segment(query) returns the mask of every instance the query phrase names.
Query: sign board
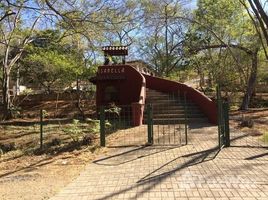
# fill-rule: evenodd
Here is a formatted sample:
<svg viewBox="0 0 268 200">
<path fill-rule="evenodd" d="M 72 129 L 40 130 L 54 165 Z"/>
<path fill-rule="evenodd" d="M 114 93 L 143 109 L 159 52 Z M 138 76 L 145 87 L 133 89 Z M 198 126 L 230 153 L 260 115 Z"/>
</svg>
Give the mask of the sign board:
<svg viewBox="0 0 268 200">
<path fill-rule="evenodd" d="M 120 80 L 125 79 L 125 67 L 119 66 L 101 66 L 103 67 L 99 67 L 95 80 Z"/>
</svg>

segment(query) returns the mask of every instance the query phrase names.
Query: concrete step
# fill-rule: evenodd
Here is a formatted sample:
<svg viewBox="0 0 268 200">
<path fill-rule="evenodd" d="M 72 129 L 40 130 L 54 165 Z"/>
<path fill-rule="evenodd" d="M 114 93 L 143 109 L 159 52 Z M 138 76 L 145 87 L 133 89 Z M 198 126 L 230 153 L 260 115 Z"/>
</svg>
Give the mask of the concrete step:
<svg viewBox="0 0 268 200">
<path fill-rule="evenodd" d="M 170 100 L 166 99 L 154 100 L 148 100 L 147 98 L 146 102 L 147 104 L 151 104 L 155 105 L 164 104 L 168 106 L 169 105 L 184 105 L 185 103 L 184 101 L 182 101 L 175 99 Z M 191 102 L 186 102 L 186 104 L 187 105 L 192 106 L 190 105 L 195 105 L 196 107 L 196 104 Z"/>
<path fill-rule="evenodd" d="M 160 104 L 153 104 L 152 107 L 153 105 L 153 109 L 154 111 L 169 110 L 185 110 L 185 105 L 177 104 L 169 105 L 162 103 Z M 186 105 L 186 109 L 190 111 L 191 110 L 199 110 L 199 108 L 197 106 L 193 105 Z"/>
<path fill-rule="evenodd" d="M 156 118 L 153 120 L 153 124 L 156 125 L 173 124 L 182 124 L 186 123 L 185 119 L 183 118 L 176 118 L 160 119 Z M 188 120 L 187 118 L 187 123 L 195 123 L 193 122 L 198 123 L 196 122 L 201 123 L 207 123 L 208 121 L 208 119 L 206 118 L 189 118 Z M 144 120 L 144 124 L 147 124 L 147 122 L 148 121 Z"/>
<path fill-rule="evenodd" d="M 153 115 L 153 119 L 185 119 L 186 116 L 188 120 L 189 119 L 193 119 L 204 118 L 204 115 L 203 114 L 193 115 L 192 114 L 190 115 L 185 116 L 184 114 L 178 115 L 179 114 L 174 115 L 170 114 L 155 114 L 157 115 Z M 145 114 L 144 119 L 148 120 L 147 119 L 147 116 Z"/>
<path fill-rule="evenodd" d="M 153 118 L 154 124 L 172 124 L 185 123 L 185 112 L 187 112 L 187 122 L 208 122 L 208 120 L 196 105 L 192 102 L 188 100 L 187 99 L 185 104 L 185 101 L 184 96 L 179 96 L 179 93 L 169 94 L 154 90 L 148 90 L 147 88 L 147 92 L 146 103 L 151 103 L 153 107 Z M 144 116 L 144 121 L 146 124 L 147 118 L 147 114 L 145 111 Z"/>
<path fill-rule="evenodd" d="M 184 100 L 180 98 L 178 98 L 167 96 L 152 96 L 154 97 L 151 96 L 149 97 L 148 97 L 145 99 L 150 101 L 157 100 L 172 100 L 183 101 L 184 103 Z"/>
<path fill-rule="evenodd" d="M 180 109 L 157 109 L 159 110 L 155 109 L 154 108 L 153 113 L 156 114 L 167 114 L 165 113 L 174 114 L 184 114 L 185 112 L 184 108 Z M 191 109 L 187 110 L 188 115 L 189 114 L 193 113 L 194 114 L 203 114 L 203 112 L 202 112 L 198 109 L 192 109 L 190 110 Z M 147 114 L 145 111 L 144 114 Z"/>
<path fill-rule="evenodd" d="M 158 114 L 153 114 L 153 117 L 156 118 L 185 118 L 185 115 L 183 114 L 170 114 L 168 113 L 164 114 L 160 114 L 156 113 Z M 195 114 L 191 113 L 186 115 L 188 119 L 189 118 L 197 118 L 204 117 L 204 115 L 202 114 Z"/>
</svg>

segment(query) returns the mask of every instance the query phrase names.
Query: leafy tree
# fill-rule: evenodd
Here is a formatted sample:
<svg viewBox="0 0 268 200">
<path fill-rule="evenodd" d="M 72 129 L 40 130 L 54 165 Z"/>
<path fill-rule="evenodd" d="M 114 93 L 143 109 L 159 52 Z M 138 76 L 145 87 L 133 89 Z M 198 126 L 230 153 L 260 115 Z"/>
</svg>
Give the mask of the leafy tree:
<svg viewBox="0 0 268 200">
<path fill-rule="evenodd" d="M 79 50 L 75 47 L 62 41 L 61 34 L 57 31 L 48 30 L 38 33 L 31 45 L 27 49 L 27 54 L 22 61 L 21 75 L 24 79 L 25 82 L 33 83 L 44 88 L 47 92 L 51 92 L 51 88 L 55 88 L 62 89 L 68 86 L 80 76 L 83 72 L 84 65 L 83 56 L 82 57 L 83 52 L 79 52 Z"/>
<path fill-rule="evenodd" d="M 262 4 L 261 1 L 257 0 L 239 0 L 240 2 L 245 8 L 248 14 L 252 21 L 260 39 L 266 59 L 268 59 L 267 47 L 268 43 L 268 29 L 267 31 L 268 23 L 268 18 L 267 11 L 265 11 L 265 5 L 267 2 L 266 0 L 266 2 Z"/>
<path fill-rule="evenodd" d="M 187 29 L 187 24 L 177 18 L 187 11 L 182 8 L 181 1 L 176 0 L 172 1 L 149 1 L 143 1 L 142 5 L 143 7 L 145 18 L 143 29 L 144 35 L 141 40 L 142 52 L 146 54 L 145 58 L 154 65 L 157 73 L 162 76 L 169 76 L 173 72 L 177 70 L 181 67 L 183 67 L 187 64 L 183 58 L 184 58 L 183 46 L 185 41 L 185 32 Z"/>
<path fill-rule="evenodd" d="M 229 0 L 219 0 L 215 1 L 207 0 L 200 0 L 198 3 L 198 8 L 196 12 L 196 20 L 206 25 L 204 26 L 206 27 L 197 25 L 196 34 L 198 39 L 192 47 L 191 46 L 193 52 L 202 52 L 207 51 L 211 54 L 210 57 L 216 55 L 220 58 L 217 62 L 221 62 L 221 60 L 225 55 L 231 57 L 230 59 L 235 60 L 234 66 L 235 66 L 234 70 L 237 72 L 237 76 L 243 76 L 246 82 L 245 89 L 245 94 L 241 105 L 241 109 L 247 109 L 251 98 L 253 94 L 257 79 L 258 63 L 258 55 L 260 48 L 260 43 L 257 35 L 252 23 L 251 24 L 250 19 L 244 11 L 241 5 L 237 2 Z M 223 77 L 226 77 L 230 66 L 223 65 L 222 71 L 216 70 L 217 74 L 212 71 L 215 74 L 214 77 L 217 83 L 224 84 L 224 80 Z M 251 65 L 249 69 L 245 70 L 240 61 L 243 55 L 251 58 Z M 227 49 L 229 54 L 225 54 Z M 238 54 L 240 50 L 242 53 Z"/>
<path fill-rule="evenodd" d="M 27 1 L 13 0 L 0 1 L 0 29 L 1 33 L 0 38 L 0 57 L 2 65 L 2 76 L 1 81 L 4 110 L 4 118 L 8 119 L 12 117 L 11 109 L 12 105 L 10 99 L 10 78 L 12 70 L 16 67 L 21 58 L 24 54 L 26 48 L 30 51 L 28 47 L 31 42 L 32 44 L 34 34 L 39 28 L 43 29 L 47 27 L 59 27 L 64 36 L 82 35 L 87 41 L 88 46 L 90 50 L 95 49 L 95 38 L 100 35 L 102 35 L 103 25 L 107 16 L 105 14 L 104 10 L 115 9 L 120 4 L 117 4 L 112 1 L 103 0 L 85 1 L 73 1 L 71 2 L 63 0 L 49 1 L 51 0 L 31 0 Z M 40 56 L 42 54 L 52 62 L 57 63 L 57 52 L 53 54 L 52 50 L 46 54 L 40 50 L 40 55 L 32 55 L 34 63 L 35 62 L 41 63 Z M 89 55 L 89 52 L 83 52 L 79 55 Z M 41 26 L 39 26 L 39 22 L 43 22 Z M 86 65 L 88 58 L 84 60 Z M 96 55 L 93 53 L 94 59 Z M 79 46 L 78 49 L 82 49 Z"/>
<path fill-rule="evenodd" d="M 29 11 L 26 8 L 29 2 L 25 1 L 15 1 L 13 4 L 9 1 L 2 1 L 0 4 L 1 21 L 0 28 L 1 33 L 0 38 L 0 49 L 2 49 L 1 56 L 2 80 L 1 80 L 3 104 L 4 110 L 3 108 L 4 118 L 9 120 L 12 116 L 11 107 L 12 107 L 10 97 L 10 74 L 12 69 L 16 64 L 21 57 L 27 45 L 32 41 L 31 37 L 38 22 L 42 16 L 45 14 L 41 12 L 36 12 L 33 10 Z M 26 14 L 30 20 L 31 19 L 23 30 L 22 21 Z"/>
</svg>

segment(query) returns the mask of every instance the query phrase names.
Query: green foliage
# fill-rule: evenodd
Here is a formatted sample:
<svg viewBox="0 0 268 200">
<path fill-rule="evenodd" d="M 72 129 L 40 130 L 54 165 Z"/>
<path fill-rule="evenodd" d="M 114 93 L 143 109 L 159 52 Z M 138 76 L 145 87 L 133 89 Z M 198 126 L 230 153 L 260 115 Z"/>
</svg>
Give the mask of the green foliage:
<svg viewBox="0 0 268 200">
<path fill-rule="evenodd" d="M 79 72 L 79 67 L 74 60 L 67 55 L 63 55 L 56 51 L 49 51 L 40 49 L 39 51 L 36 51 L 24 59 L 25 64 L 30 67 L 27 71 L 27 75 L 32 78 L 33 83 L 36 81 L 42 85 L 48 88 L 54 86 L 61 86 L 65 87 L 71 83 Z"/>
<path fill-rule="evenodd" d="M 12 106 L 10 109 L 13 117 L 16 118 L 20 117 L 21 115 L 21 109 L 22 111 L 21 107 L 16 106 Z"/>
<path fill-rule="evenodd" d="M 62 89 L 68 86 L 86 71 L 84 66 L 82 53 L 74 46 L 61 42 L 60 38 L 60 34 L 56 31 L 47 30 L 39 33 L 34 41 L 27 49 L 27 53 L 22 62 L 21 74 L 24 78 L 24 80 L 38 85 L 44 88 L 50 93 L 51 88 L 58 88 Z"/>
<path fill-rule="evenodd" d="M 265 132 L 263 135 L 262 139 L 265 144 L 268 144 L 268 132 Z"/>
<path fill-rule="evenodd" d="M 43 118 L 47 118 L 49 115 L 47 111 L 46 110 L 42 110 L 42 112 Z"/>
<path fill-rule="evenodd" d="M 31 88 L 27 88 L 21 92 L 19 93 L 22 95 L 29 95 L 33 93 L 33 90 Z"/>
<path fill-rule="evenodd" d="M 236 92 L 245 91 L 248 83 L 248 77 L 250 76 L 252 65 L 252 56 L 247 53 L 244 49 L 254 52 L 260 45 L 256 31 L 252 22 L 246 11 L 239 1 L 225 0 L 200 0 L 197 4 L 197 8 L 194 13 L 194 20 L 199 23 L 193 23 L 187 34 L 187 41 L 185 47 L 189 62 L 192 67 L 203 81 L 201 87 L 204 88 L 208 87 L 213 88 L 217 83 L 221 83 L 223 91 L 228 91 L 232 98 Z M 226 45 L 234 45 L 234 46 L 228 48 Z M 235 48 L 235 44 L 239 48 Z"/>
<path fill-rule="evenodd" d="M 115 114 L 119 117 L 120 117 L 120 113 L 122 109 L 122 108 L 119 107 L 114 104 L 111 104 L 106 110 L 105 108 L 105 113 Z"/>
<path fill-rule="evenodd" d="M 72 124 L 69 125 L 68 128 L 63 129 L 63 133 L 64 132 L 71 137 L 74 142 L 78 142 L 81 138 L 83 135 L 83 130 L 80 128 L 81 124 L 79 121 L 79 120 L 74 119 L 72 123 Z"/>
<path fill-rule="evenodd" d="M 178 18 L 181 16 L 185 16 L 188 12 L 182 8 L 180 1 L 176 0 L 169 1 L 142 1 L 142 8 L 144 11 L 145 18 L 144 29 L 142 30 L 145 34 L 140 38 L 142 51 L 149 63 L 153 65 L 155 71 L 161 76 L 169 76 L 175 72 L 184 70 L 188 63 L 184 58 L 184 53 L 183 49 L 185 38 L 185 32 L 187 29 L 187 24 Z"/>
<path fill-rule="evenodd" d="M 99 133 L 100 131 L 100 121 L 98 120 L 88 119 L 86 120 L 89 125 L 89 129 L 88 127 L 90 133 Z"/>
</svg>

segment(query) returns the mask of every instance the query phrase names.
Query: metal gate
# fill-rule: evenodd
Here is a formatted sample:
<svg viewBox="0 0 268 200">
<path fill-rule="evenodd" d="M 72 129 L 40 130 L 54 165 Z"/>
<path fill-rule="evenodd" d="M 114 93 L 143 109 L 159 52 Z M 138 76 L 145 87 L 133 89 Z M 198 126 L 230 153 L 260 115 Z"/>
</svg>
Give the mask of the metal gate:
<svg viewBox="0 0 268 200">
<path fill-rule="evenodd" d="M 249 110 L 250 111 L 234 111 L 230 116 L 230 122 L 231 126 L 230 133 L 231 146 L 236 147 L 245 147 L 264 148 L 268 148 L 268 129 L 267 124 L 268 120 L 267 115 L 268 117 L 268 108 L 262 108 L 260 109 L 255 109 L 253 112 Z"/>
<path fill-rule="evenodd" d="M 148 118 L 147 122 L 148 126 L 148 141 L 150 144 L 159 145 L 183 145 L 187 144 L 187 137 L 188 131 L 187 118 L 184 112 L 183 114 L 183 118 L 176 118 L 176 116 L 172 118 L 158 118 L 156 113 L 159 113 L 160 110 L 163 115 L 163 116 L 167 116 L 171 114 L 167 112 L 166 105 L 165 106 L 157 104 L 148 104 L 146 110 Z"/>
<path fill-rule="evenodd" d="M 217 96 L 218 120 L 218 142 L 219 148 L 228 147 L 230 146 L 230 136 L 229 119 L 229 104 L 227 100 L 222 99 L 221 94 L 221 89 L 219 85 L 217 87 Z"/>
<path fill-rule="evenodd" d="M 159 121 L 156 120 L 155 111 L 157 110 L 165 113 L 166 107 L 158 105 L 151 104 L 147 104 L 144 108 L 144 120 L 142 125 L 138 126 L 132 126 L 132 119 L 133 115 L 132 110 L 130 105 L 122 106 L 103 106 L 98 109 L 100 122 L 100 142 L 101 146 L 117 147 L 132 146 L 155 145 L 180 145 L 187 144 L 187 136 L 188 128 L 187 123 L 187 119 L 184 115 L 183 120 L 173 119 Z"/>
<path fill-rule="evenodd" d="M 103 106 L 99 109 L 100 127 L 100 142 L 101 146 L 119 147 L 128 146 L 139 146 L 147 144 L 147 125 L 133 126 L 132 117 L 133 119 L 132 109 L 131 105 L 117 106 L 113 105 L 111 106 Z"/>
</svg>

